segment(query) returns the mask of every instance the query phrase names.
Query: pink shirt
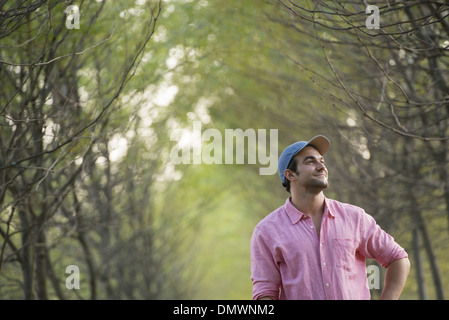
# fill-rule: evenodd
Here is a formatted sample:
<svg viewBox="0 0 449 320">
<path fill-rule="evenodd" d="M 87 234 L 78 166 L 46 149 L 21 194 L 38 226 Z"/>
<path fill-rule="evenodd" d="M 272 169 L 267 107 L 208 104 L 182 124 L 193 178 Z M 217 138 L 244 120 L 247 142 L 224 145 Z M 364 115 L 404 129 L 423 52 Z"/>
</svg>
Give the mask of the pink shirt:
<svg viewBox="0 0 449 320">
<path fill-rule="evenodd" d="M 372 217 L 359 207 L 325 198 L 325 208 L 321 224 L 319 237 L 311 218 L 296 209 L 288 198 L 285 204 L 267 216 L 256 226 L 251 241 L 251 278 L 253 282 L 253 300 L 267 295 L 275 299 L 301 300 L 306 299 L 370 299 L 370 292 L 368 288 L 365 258 L 376 259 L 382 266 L 386 267 L 395 260 L 407 257 L 405 250 L 396 243 L 392 237 L 380 228 Z"/>
</svg>

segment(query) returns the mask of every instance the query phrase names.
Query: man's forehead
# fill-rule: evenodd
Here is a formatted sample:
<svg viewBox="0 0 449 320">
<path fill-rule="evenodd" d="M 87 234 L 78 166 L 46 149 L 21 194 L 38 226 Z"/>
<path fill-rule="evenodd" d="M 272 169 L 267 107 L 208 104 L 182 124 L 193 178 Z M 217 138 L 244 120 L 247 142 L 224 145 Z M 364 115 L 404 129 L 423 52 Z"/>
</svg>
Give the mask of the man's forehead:
<svg viewBox="0 0 449 320">
<path fill-rule="evenodd" d="M 295 159 L 304 158 L 309 156 L 313 156 L 317 158 L 323 158 L 322 156 L 316 148 L 312 146 L 306 146 L 299 152 L 295 155 Z"/>
</svg>

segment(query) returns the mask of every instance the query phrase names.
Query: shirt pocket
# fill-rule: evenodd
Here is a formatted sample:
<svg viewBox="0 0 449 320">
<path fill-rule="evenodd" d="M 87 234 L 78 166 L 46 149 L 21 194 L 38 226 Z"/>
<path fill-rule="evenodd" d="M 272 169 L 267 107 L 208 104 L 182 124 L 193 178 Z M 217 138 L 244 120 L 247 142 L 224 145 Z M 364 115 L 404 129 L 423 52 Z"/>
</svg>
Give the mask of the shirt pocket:
<svg viewBox="0 0 449 320">
<path fill-rule="evenodd" d="M 354 240 L 349 238 L 343 239 L 334 239 L 335 249 L 334 253 L 335 257 L 336 266 L 342 269 L 351 274 L 355 272 L 356 247 L 356 244 Z"/>
</svg>

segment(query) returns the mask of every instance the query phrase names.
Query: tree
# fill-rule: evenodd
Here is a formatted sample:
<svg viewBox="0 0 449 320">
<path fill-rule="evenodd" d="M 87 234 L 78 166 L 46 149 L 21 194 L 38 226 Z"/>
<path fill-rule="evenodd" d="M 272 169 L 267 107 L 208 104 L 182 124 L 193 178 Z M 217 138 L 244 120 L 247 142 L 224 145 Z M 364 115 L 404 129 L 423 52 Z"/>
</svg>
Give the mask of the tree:
<svg viewBox="0 0 449 320">
<path fill-rule="evenodd" d="M 0 168 L 1 175 L 0 212 L 2 217 L 0 232 L 4 240 L 0 257 L 0 270 L 6 277 L 21 284 L 13 291 L 4 292 L 3 297 L 18 297 L 22 287 L 24 299 L 47 299 L 51 297 L 67 298 L 61 287 L 61 271 L 66 267 L 59 264 L 57 256 L 61 254 L 66 262 L 71 256 L 58 251 L 66 248 L 68 253 L 80 248 L 90 277 L 89 296 L 94 299 L 100 296 L 97 290 L 99 277 L 105 283 L 110 297 L 116 297 L 111 291 L 118 290 L 108 285 L 112 279 L 103 279 L 110 274 L 98 270 L 98 266 L 106 263 L 115 253 L 109 250 L 114 239 L 107 237 L 111 226 L 88 224 L 93 221 L 108 223 L 115 219 L 114 204 L 111 198 L 116 174 L 109 163 L 111 151 L 103 148 L 111 145 L 114 132 L 134 110 L 124 109 L 119 99 L 131 79 L 136 75 L 148 43 L 154 33 L 157 20 L 161 11 L 161 1 L 153 1 L 134 3 L 109 4 L 105 1 L 96 2 L 82 1 L 76 4 L 62 1 L 24 1 L 5 8 L 6 4 L 0 4 L 1 12 L 0 21 L 2 44 L 0 48 L 0 70 L 2 82 L 0 93 L 2 103 L 0 116 L 1 126 L 0 138 L 2 157 Z M 86 182 L 86 174 L 94 174 L 100 160 L 108 160 L 106 185 Z M 104 241 L 100 250 L 100 261 L 96 259 L 91 233 L 97 231 Z M 102 203 L 93 198 L 87 205 L 85 191 L 96 193 L 104 192 L 107 201 Z M 11 265 L 19 264 L 23 275 L 17 278 L 11 271 Z M 156 173 L 156 167 L 151 167 L 150 177 Z M 94 212 L 102 204 L 109 205 Z M 129 34 L 140 36 L 131 40 Z M 126 19 L 135 15 L 134 22 Z M 123 185 L 131 182 L 119 181 Z M 98 177 L 92 176 L 92 182 Z"/>
<path fill-rule="evenodd" d="M 320 44 L 324 58 L 320 60 L 328 67 L 323 71 L 289 52 L 287 57 L 316 79 L 323 92 L 338 110 L 347 116 L 342 121 L 323 115 L 327 122 L 335 128 L 334 136 L 340 136 L 342 141 L 351 145 L 365 159 L 355 160 L 344 156 L 339 162 L 342 172 L 357 172 L 357 179 L 342 176 L 340 180 L 349 179 L 354 183 L 355 190 L 366 190 L 367 199 L 358 199 L 363 203 L 369 203 L 376 199 L 393 198 L 394 202 L 377 203 L 372 208 L 381 213 L 396 208 L 395 216 L 386 218 L 389 224 L 404 224 L 410 215 L 416 229 L 414 235 L 417 264 L 421 265 L 419 247 L 416 243 L 417 237 L 422 237 L 432 270 L 436 298 L 444 299 L 443 284 L 432 242 L 427 232 L 426 219 L 419 213 L 432 202 L 432 210 L 425 216 L 440 221 L 442 206 L 448 218 L 449 205 L 447 201 L 448 143 L 449 137 L 448 122 L 449 108 L 447 90 L 448 44 L 447 4 L 442 2 L 397 1 L 393 3 L 371 2 L 369 7 L 364 3 L 345 1 L 332 2 L 318 1 L 309 2 L 278 0 L 279 10 L 269 16 L 273 20 Z M 350 194 L 353 202 L 359 195 L 345 191 L 346 196 Z M 381 22 L 377 27 L 374 19 L 378 13 Z M 422 282 L 424 277 L 419 272 L 416 279 Z M 420 297 L 425 298 L 421 289 Z M 447 233 L 439 237 L 447 237 Z"/>
</svg>

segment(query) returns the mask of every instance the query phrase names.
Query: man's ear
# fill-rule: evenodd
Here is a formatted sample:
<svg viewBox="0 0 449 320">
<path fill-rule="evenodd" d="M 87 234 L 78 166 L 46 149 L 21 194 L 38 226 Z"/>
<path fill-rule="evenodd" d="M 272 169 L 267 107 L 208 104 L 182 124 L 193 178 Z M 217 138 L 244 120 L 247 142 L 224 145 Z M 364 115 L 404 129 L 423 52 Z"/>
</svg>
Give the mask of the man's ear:
<svg viewBox="0 0 449 320">
<path fill-rule="evenodd" d="M 290 181 L 296 180 L 296 176 L 295 175 L 291 170 L 287 169 L 284 172 L 284 174 L 285 178 L 289 180 Z"/>
</svg>

